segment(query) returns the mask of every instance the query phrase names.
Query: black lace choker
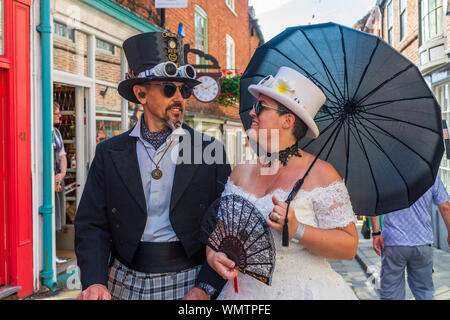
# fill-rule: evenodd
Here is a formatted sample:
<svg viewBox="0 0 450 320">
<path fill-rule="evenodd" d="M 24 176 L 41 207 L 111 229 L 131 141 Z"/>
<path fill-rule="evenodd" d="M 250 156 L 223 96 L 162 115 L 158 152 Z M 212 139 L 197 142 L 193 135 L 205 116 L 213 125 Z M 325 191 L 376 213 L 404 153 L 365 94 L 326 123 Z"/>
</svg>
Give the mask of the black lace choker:
<svg viewBox="0 0 450 320">
<path fill-rule="evenodd" d="M 297 143 L 295 143 L 295 144 L 289 147 L 278 152 L 272 153 L 268 153 L 268 157 L 272 159 L 277 156 L 279 160 L 283 166 L 286 166 L 290 158 L 295 157 L 300 157 L 302 156 L 299 150 Z"/>
</svg>

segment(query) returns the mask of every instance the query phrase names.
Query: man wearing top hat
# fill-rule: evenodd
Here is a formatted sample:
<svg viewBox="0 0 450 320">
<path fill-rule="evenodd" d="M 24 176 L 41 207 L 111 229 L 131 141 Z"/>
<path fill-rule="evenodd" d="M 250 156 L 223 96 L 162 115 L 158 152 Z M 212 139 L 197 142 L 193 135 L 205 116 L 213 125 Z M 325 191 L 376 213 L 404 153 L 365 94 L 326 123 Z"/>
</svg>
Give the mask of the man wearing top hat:
<svg viewBox="0 0 450 320">
<path fill-rule="evenodd" d="M 172 299 L 208 299 L 219 292 L 225 283 L 224 279 L 208 266 L 205 260 L 205 247 L 199 240 L 201 220 L 208 206 L 220 196 L 230 172 L 223 145 L 210 137 L 206 137 L 183 123 L 184 101 L 191 95 L 193 87 L 200 83 L 195 78 L 195 70 L 190 65 L 184 65 L 182 42 L 177 35 L 164 32 L 153 32 L 133 36 L 122 44 L 130 69 L 126 79 L 119 84 L 118 90 L 121 96 L 131 102 L 143 104 L 144 113 L 131 130 L 100 143 L 97 147 L 77 213 L 75 221 L 75 249 L 81 273 L 82 292 L 77 299 L 125 299 L 129 300 Z M 205 163 L 204 150 L 214 150 L 211 155 L 214 161 Z"/>
</svg>

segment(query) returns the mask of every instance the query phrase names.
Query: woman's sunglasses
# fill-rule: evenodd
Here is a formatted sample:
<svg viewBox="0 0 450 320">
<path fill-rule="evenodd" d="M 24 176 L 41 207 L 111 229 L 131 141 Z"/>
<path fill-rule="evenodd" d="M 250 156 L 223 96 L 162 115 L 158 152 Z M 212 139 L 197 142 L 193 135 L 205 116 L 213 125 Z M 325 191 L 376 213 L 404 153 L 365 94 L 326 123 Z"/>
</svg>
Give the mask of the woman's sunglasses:
<svg viewBox="0 0 450 320">
<path fill-rule="evenodd" d="M 253 108 L 256 115 L 259 115 L 261 112 L 263 108 L 273 109 L 274 110 L 279 111 L 279 109 L 277 108 L 272 107 L 265 105 L 263 105 L 261 101 L 257 102 L 258 103 L 253 104 Z"/>
<path fill-rule="evenodd" d="M 187 99 L 192 95 L 193 89 L 192 87 L 186 84 L 184 84 L 178 87 L 177 85 L 173 83 L 168 83 L 156 84 L 152 83 L 152 85 L 159 85 L 164 86 L 163 88 L 163 92 L 166 97 L 169 98 L 173 97 L 175 95 L 177 88 L 179 88 L 181 94 L 184 99 Z"/>
</svg>

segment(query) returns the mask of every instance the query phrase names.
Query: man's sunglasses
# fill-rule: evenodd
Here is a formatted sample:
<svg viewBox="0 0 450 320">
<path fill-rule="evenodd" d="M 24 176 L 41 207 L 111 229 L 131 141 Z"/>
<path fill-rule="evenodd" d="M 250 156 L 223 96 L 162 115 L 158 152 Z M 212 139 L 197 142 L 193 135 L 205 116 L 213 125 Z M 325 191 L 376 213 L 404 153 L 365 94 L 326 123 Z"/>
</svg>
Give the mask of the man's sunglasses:
<svg viewBox="0 0 450 320">
<path fill-rule="evenodd" d="M 272 107 L 265 105 L 263 105 L 261 101 L 257 102 L 258 103 L 253 104 L 253 108 L 256 115 L 259 115 L 261 112 L 263 108 L 274 109 L 272 110 L 281 111 L 277 108 Z"/>
<path fill-rule="evenodd" d="M 164 86 L 163 88 L 163 92 L 166 97 L 169 98 L 173 97 L 175 95 L 177 88 L 179 88 L 181 94 L 184 99 L 187 99 L 192 95 L 193 89 L 192 87 L 186 84 L 184 84 L 178 87 L 177 85 L 173 83 L 166 83 L 158 84 L 152 83 L 152 85 L 159 85 Z"/>
</svg>

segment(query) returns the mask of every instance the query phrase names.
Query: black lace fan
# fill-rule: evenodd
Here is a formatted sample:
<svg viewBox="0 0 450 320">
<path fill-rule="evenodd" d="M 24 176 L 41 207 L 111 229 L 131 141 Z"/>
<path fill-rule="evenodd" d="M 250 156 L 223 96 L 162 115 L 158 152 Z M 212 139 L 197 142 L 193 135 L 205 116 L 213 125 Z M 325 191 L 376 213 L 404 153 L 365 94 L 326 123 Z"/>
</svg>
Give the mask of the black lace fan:
<svg viewBox="0 0 450 320">
<path fill-rule="evenodd" d="M 217 199 L 208 209 L 203 219 L 202 224 L 201 240 L 215 251 L 224 252 L 228 257 L 236 263 L 236 269 L 245 274 L 247 274 L 264 283 L 270 286 L 272 274 L 275 266 L 275 248 L 272 234 L 262 215 L 256 207 L 250 202 L 244 198 L 236 194 L 232 194 Z"/>
</svg>

